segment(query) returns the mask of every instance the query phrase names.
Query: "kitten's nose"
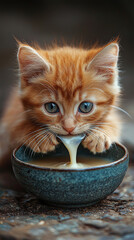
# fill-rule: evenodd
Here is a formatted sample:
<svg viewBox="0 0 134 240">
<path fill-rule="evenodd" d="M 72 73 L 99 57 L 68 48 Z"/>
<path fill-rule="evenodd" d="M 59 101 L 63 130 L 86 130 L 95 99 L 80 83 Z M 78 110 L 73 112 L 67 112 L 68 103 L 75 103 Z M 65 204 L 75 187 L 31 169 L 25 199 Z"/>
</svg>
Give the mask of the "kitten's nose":
<svg viewBox="0 0 134 240">
<path fill-rule="evenodd" d="M 67 131 L 69 133 L 70 133 L 76 128 L 74 127 L 63 127 L 63 129 Z"/>
<path fill-rule="evenodd" d="M 75 128 L 75 122 L 73 118 L 69 117 L 65 119 L 64 119 L 62 123 L 63 129 L 65 130 L 69 133 L 71 133 Z"/>
</svg>

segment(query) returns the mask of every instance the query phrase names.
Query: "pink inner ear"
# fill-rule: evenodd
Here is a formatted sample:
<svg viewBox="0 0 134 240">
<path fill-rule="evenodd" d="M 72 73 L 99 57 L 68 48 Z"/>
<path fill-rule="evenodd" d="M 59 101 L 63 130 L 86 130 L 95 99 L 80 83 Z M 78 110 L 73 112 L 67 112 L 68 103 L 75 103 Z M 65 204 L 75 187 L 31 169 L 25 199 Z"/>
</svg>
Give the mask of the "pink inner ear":
<svg viewBox="0 0 134 240">
<path fill-rule="evenodd" d="M 49 63 L 39 55 L 35 50 L 30 47 L 24 46 L 19 49 L 18 58 L 20 67 L 21 77 L 24 80 L 28 82 L 31 82 L 29 81 L 33 78 L 39 77 L 37 76 L 42 75 L 46 72 L 44 71 L 48 71 L 50 67 L 49 68 Z"/>
<path fill-rule="evenodd" d="M 23 68 L 27 67 L 25 66 L 31 65 L 33 61 L 32 56 L 33 55 L 31 51 L 25 47 L 20 47 L 18 54 L 18 58 L 21 69 L 23 70 Z"/>
<path fill-rule="evenodd" d="M 89 64 L 88 66 L 88 70 L 93 69 L 93 68 L 96 69 L 102 69 L 103 67 L 103 71 L 108 71 L 112 69 L 114 69 L 114 67 L 116 67 L 118 59 L 118 54 L 119 50 L 118 49 L 118 45 L 113 43 L 109 45 L 102 49 L 93 59 Z"/>
<path fill-rule="evenodd" d="M 118 52 L 118 45 L 113 43 L 112 43 L 101 50 L 93 59 L 89 64 L 88 63 L 87 70 L 90 71 L 91 70 L 96 72 L 94 73 L 98 76 L 100 76 L 100 80 L 102 79 L 108 81 L 106 82 L 112 83 L 116 80 L 115 75 L 115 74 L 117 71 Z"/>
<path fill-rule="evenodd" d="M 45 71 L 43 70 L 45 69 L 38 69 L 36 70 L 35 68 L 33 72 L 28 72 L 24 74 L 23 75 L 23 79 L 28 82 L 31 82 L 29 81 L 34 79 L 32 78 L 38 78 L 38 77 L 43 75 Z"/>
<path fill-rule="evenodd" d="M 104 55 L 104 59 L 98 59 L 98 63 L 97 61 L 93 64 L 92 68 L 94 68 L 96 70 L 97 74 L 101 75 L 110 76 L 108 77 L 112 76 L 115 70 L 116 62 L 116 58 L 112 57 L 114 56 L 109 55 L 108 57 L 107 55 L 107 60 Z"/>
</svg>

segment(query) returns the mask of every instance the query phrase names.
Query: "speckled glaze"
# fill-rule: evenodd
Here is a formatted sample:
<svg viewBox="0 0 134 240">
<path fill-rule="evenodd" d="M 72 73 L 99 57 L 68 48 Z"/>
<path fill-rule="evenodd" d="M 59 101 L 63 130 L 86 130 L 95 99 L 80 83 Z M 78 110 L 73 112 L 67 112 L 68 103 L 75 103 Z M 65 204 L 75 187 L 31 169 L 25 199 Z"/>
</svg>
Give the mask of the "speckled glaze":
<svg viewBox="0 0 134 240">
<path fill-rule="evenodd" d="M 127 170 L 128 166 L 129 159 L 127 150 L 124 146 L 120 144 L 116 144 L 111 147 L 107 152 L 100 154 L 96 154 L 95 157 L 105 158 L 109 159 L 113 162 L 107 165 L 106 165 L 83 169 L 53 169 L 37 166 L 30 164 L 30 159 L 38 159 L 42 157 L 47 158 L 50 156 L 64 155 L 69 153 L 62 144 L 56 149 L 56 151 L 42 156 L 42 154 L 32 154 L 31 150 L 24 146 L 18 149 L 14 150 L 12 160 L 12 164 L 14 173 L 16 177 L 19 182 L 27 191 L 32 193 L 50 205 L 64 207 L 83 207 L 92 205 L 107 197 L 109 195 L 119 186 L 123 179 Z M 79 155 L 88 156 L 94 156 L 89 150 L 85 149 L 80 145 L 78 152 Z"/>
</svg>

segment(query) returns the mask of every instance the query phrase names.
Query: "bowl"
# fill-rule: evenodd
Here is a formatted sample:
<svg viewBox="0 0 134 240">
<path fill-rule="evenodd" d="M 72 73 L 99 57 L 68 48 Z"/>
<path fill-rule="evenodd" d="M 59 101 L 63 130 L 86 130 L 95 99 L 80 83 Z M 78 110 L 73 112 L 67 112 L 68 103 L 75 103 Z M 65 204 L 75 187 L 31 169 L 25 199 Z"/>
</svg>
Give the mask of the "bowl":
<svg viewBox="0 0 134 240">
<path fill-rule="evenodd" d="M 59 207 L 84 207 L 92 205 L 107 197 L 109 195 L 119 186 L 123 179 L 127 170 L 129 161 L 128 152 L 126 148 L 122 145 L 116 142 L 110 149 L 105 152 L 94 155 L 87 149 L 83 148 L 81 144 L 78 149 L 78 155 L 94 157 L 106 159 L 110 159 L 111 163 L 105 165 L 88 168 L 80 169 L 57 169 L 47 168 L 31 164 L 30 163 L 31 159 L 49 158 L 49 157 L 62 155 L 64 156 L 68 153 L 65 147 L 61 144 L 57 147 L 55 151 L 47 154 L 43 154 L 37 153 L 32 154 L 32 150 L 23 146 L 13 151 L 12 162 L 13 170 L 16 177 L 19 182 L 23 187 L 27 191 L 35 195 L 40 199 L 44 200 L 46 204 Z"/>
</svg>

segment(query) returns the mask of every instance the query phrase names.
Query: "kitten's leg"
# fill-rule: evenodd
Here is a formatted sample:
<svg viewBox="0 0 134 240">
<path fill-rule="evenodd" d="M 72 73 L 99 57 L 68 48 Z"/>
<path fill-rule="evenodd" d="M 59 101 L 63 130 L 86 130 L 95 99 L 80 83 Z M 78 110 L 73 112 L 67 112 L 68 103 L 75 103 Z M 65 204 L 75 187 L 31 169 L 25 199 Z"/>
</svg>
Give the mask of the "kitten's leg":
<svg viewBox="0 0 134 240">
<path fill-rule="evenodd" d="M 120 126 L 119 123 L 118 118 L 114 116 L 111 116 L 106 122 L 106 120 L 101 124 L 96 124 L 96 126 L 92 129 L 90 135 L 89 133 L 85 139 L 84 138 L 83 145 L 84 147 L 89 149 L 91 152 L 96 153 L 104 152 L 105 150 L 109 149 L 113 142 L 119 141 Z"/>
</svg>

